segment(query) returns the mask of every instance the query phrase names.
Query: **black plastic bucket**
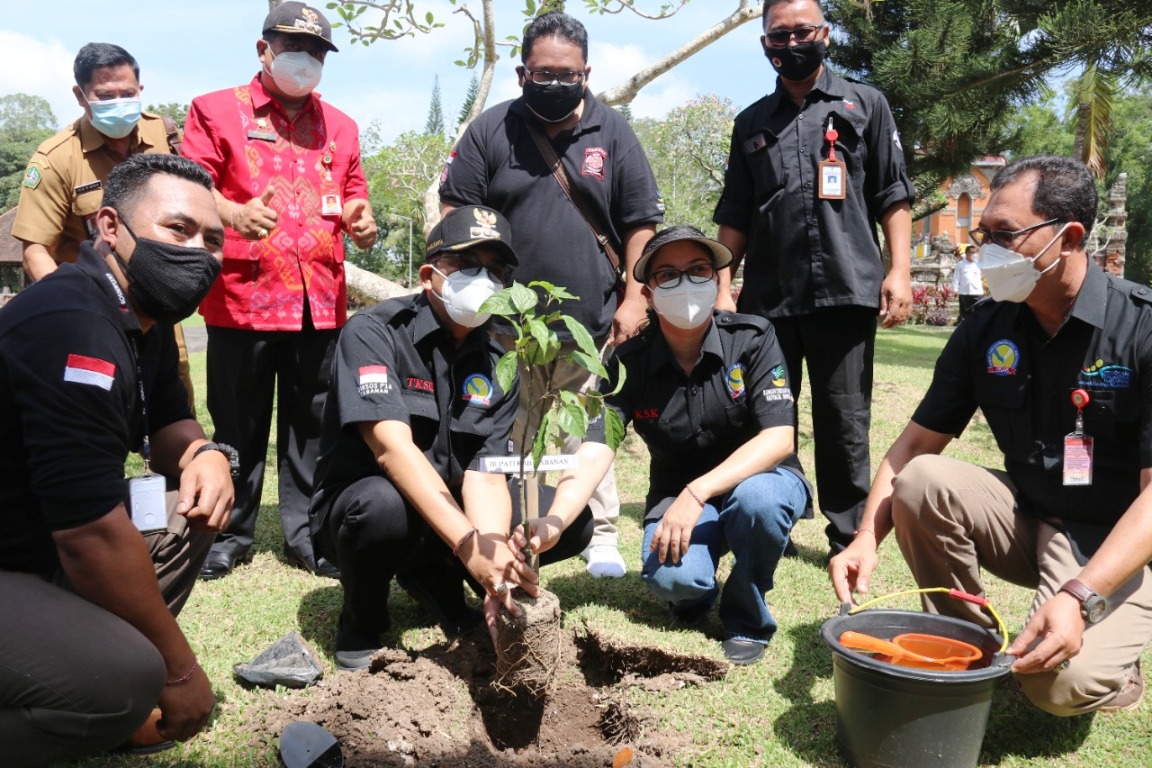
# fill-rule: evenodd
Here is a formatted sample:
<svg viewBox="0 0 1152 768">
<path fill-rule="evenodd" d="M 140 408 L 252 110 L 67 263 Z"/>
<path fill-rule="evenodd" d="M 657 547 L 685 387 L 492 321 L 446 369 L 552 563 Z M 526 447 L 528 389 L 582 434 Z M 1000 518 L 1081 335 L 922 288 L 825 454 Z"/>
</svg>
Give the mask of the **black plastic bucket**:
<svg viewBox="0 0 1152 768">
<path fill-rule="evenodd" d="M 833 673 L 840 749 L 847 760 L 859 768 L 972 768 L 977 764 L 990 710 L 992 694 L 998 680 L 1008 674 L 1013 658 L 999 654 L 1003 639 L 991 631 L 959 619 L 911 611 L 869 610 L 828 620 L 821 629 L 822 639 L 833 651 Z M 935 634 L 967 642 L 981 649 L 984 655 L 977 668 L 964 671 L 940 671 L 898 666 L 851 650 L 838 642 L 841 634 L 849 629 L 889 640 L 905 632 Z"/>
</svg>

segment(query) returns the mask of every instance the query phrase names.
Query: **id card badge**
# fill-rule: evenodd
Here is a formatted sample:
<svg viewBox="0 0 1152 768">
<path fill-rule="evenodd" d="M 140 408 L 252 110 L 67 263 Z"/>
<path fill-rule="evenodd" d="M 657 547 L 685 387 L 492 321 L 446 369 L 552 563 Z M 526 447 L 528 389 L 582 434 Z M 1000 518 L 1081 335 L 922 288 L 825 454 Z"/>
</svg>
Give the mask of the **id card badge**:
<svg viewBox="0 0 1152 768">
<path fill-rule="evenodd" d="M 162 475 L 152 474 L 146 476 L 136 477 L 129 479 L 129 501 L 132 522 L 142 533 L 167 529 L 166 480 Z"/>
<path fill-rule="evenodd" d="M 1087 486 L 1092 484 L 1093 444 L 1093 438 L 1087 435 L 1071 433 L 1065 436 L 1063 454 L 1063 486 Z"/>
<path fill-rule="evenodd" d="M 819 167 L 819 184 L 818 195 L 820 199 L 844 199 L 846 195 L 845 185 L 846 179 L 846 165 L 841 161 L 828 159 L 820 162 Z"/>
<path fill-rule="evenodd" d="M 322 208 L 321 212 L 323 216 L 340 216 L 342 212 L 341 197 L 339 193 L 335 192 L 324 191 L 321 198 Z"/>
</svg>

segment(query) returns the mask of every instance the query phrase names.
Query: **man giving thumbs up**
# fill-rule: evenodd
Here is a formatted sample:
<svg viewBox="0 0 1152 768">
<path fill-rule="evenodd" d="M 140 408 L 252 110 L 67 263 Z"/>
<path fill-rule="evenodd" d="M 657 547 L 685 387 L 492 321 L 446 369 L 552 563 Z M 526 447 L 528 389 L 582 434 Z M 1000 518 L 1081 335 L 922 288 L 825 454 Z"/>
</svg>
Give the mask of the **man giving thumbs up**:
<svg viewBox="0 0 1152 768">
<path fill-rule="evenodd" d="M 255 47 L 262 68 L 248 84 L 198 97 L 193 100 L 186 125 L 182 153 L 204 166 L 214 179 L 219 215 L 226 227 L 223 273 L 199 309 L 208 327 L 207 372 L 208 405 L 215 427 L 215 439 L 238 448 L 241 459 L 232 523 L 217 539 L 199 575 L 206 579 L 224 577 L 249 553 L 256 524 L 275 390 L 277 394 L 277 452 L 280 512 L 284 531 L 284 557 L 291 563 L 322 575 L 337 576 L 335 566 L 314 556 L 309 534 L 307 510 L 311 495 L 332 350 L 346 316 L 343 231 L 361 248 L 372 247 L 377 231 L 367 199 L 367 184 L 361 167 L 357 125 L 314 93 L 328 52 L 336 52 L 329 23 L 319 11 L 300 2 L 285 2 L 268 14 Z"/>
</svg>

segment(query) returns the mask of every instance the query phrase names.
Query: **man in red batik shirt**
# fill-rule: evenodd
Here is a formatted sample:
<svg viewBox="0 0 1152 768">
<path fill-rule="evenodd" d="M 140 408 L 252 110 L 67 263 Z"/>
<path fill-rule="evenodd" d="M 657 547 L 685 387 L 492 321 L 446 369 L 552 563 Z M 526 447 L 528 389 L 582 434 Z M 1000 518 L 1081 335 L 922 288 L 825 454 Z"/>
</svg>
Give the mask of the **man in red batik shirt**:
<svg viewBox="0 0 1152 768">
<path fill-rule="evenodd" d="M 332 350 L 346 316 L 343 231 L 361 248 L 371 248 L 377 234 L 361 164 L 357 125 L 314 93 L 327 53 L 338 51 L 331 41 L 331 25 L 320 12 L 300 2 L 285 2 L 269 13 L 255 47 L 263 69 L 250 83 L 194 98 L 186 123 L 182 154 L 205 167 L 215 181 L 217 209 L 226 228 L 223 272 L 200 307 L 208 331 L 207 366 L 208 408 L 214 423 L 215 439 L 237 447 L 242 462 L 231 524 L 218 537 L 202 569 L 201 579 L 225 577 L 251 549 L 260 499 L 275 388 L 277 395 L 277 452 L 280 512 L 284 530 L 284 555 L 289 562 L 322 575 L 336 576 L 336 567 L 312 554 L 307 511 L 312 491 Z"/>
</svg>

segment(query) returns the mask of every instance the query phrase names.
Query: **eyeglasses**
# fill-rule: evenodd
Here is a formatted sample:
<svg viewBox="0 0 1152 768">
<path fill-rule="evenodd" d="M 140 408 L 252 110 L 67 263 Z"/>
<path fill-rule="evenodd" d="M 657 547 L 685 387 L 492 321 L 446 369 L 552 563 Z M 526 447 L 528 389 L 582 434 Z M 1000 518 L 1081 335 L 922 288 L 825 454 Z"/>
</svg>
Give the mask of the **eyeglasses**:
<svg viewBox="0 0 1152 768">
<path fill-rule="evenodd" d="M 794 36 L 797 43 L 805 43 L 810 42 L 814 39 L 823 25 L 805 25 L 796 28 L 783 30 L 774 30 L 766 33 L 765 36 L 769 43 L 775 47 L 783 47 L 787 45 Z"/>
<path fill-rule="evenodd" d="M 704 284 L 714 279 L 716 275 L 716 268 L 710 264 L 701 263 L 688 267 L 685 271 L 669 267 L 659 267 L 649 275 L 649 280 L 655 282 L 658 288 L 670 289 L 677 287 L 686 275 L 691 283 Z"/>
<path fill-rule="evenodd" d="M 989 242 L 1010 250 L 1020 235 L 1050 225 L 1064 222 L 1059 218 L 1053 218 L 1027 227 L 1012 231 L 1004 230 L 989 230 L 979 227 L 971 230 L 968 237 L 979 247 Z"/>
<path fill-rule="evenodd" d="M 443 264 L 469 277 L 477 277 L 482 270 L 486 270 L 491 277 L 505 285 L 510 285 L 514 268 L 510 265 L 499 263 L 484 264 L 476 253 L 472 251 L 461 251 L 452 253 L 446 253 L 438 256 L 433 260 L 433 264 Z"/>
<path fill-rule="evenodd" d="M 534 72 L 524 67 L 524 72 L 527 79 L 536 84 L 544 85 L 557 83 L 562 85 L 571 86 L 579 84 L 584 79 L 584 72 L 580 71 L 571 71 L 555 73 L 543 70 Z"/>
</svg>

